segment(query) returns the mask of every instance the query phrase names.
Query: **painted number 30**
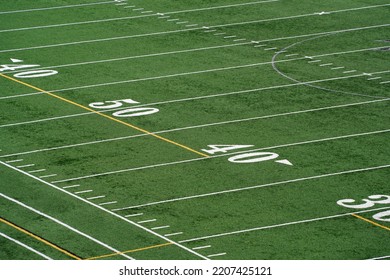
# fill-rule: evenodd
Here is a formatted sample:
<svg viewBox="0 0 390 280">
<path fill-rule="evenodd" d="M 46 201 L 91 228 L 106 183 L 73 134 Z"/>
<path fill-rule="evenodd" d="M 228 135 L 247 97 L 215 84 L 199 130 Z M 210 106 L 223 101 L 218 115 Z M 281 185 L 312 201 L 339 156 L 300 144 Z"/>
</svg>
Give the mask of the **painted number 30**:
<svg viewBox="0 0 390 280">
<path fill-rule="evenodd" d="M 348 208 L 357 209 L 367 209 L 372 207 L 378 204 L 390 204 L 390 196 L 388 195 L 372 195 L 365 199 L 361 199 L 362 203 L 356 203 L 356 200 L 352 199 L 344 199 L 337 201 L 337 204 L 344 207 Z M 373 215 L 373 218 L 379 221 L 390 222 L 390 210 L 389 210 Z"/>
</svg>

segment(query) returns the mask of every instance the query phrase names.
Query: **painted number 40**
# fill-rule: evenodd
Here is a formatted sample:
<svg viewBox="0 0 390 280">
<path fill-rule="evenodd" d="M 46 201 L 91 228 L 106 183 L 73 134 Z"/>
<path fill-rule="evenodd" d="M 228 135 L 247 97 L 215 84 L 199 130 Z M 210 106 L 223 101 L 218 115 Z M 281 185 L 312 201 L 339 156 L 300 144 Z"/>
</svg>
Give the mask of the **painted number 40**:
<svg viewBox="0 0 390 280">
<path fill-rule="evenodd" d="M 286 159 L 280 160 L 276 160 L 279 158 L 279 154 L 271 152 L 249 152 L 247 153 L 239 154 L 231 157 L 230 156 L 228 160 L 233 163 L 254 163 L 266 161 L 273 160 L 278 163 L 289 165 L 292 165 L 292 163 Z M 208 145 L 209 149 L 201 149 L 205 152 L 212 155 L 219 153 L 226 153 L 229 151 L 253 147 L 253 145 Z"/>
<path fill-rule="evenodd" d="M 36 78 L 52 76 L 53 75 L 58 74 L 58 72 L 54 70 L 43 69 L 39 70 L 32 70 L 32 68 L 40 67 L 40 65 L 32 64 L 18 64 L 16 63 L 21 63 L 24 61 L 17 59 L 12 59 L 11 57 L 11 61 L 15 64 L 6 64 L 0 65 L 0 72 L 13 71 L 19 71 L 23 69 L 22 71 L 14 74 L 12 75 L 16 78 Z"/>
</svg>

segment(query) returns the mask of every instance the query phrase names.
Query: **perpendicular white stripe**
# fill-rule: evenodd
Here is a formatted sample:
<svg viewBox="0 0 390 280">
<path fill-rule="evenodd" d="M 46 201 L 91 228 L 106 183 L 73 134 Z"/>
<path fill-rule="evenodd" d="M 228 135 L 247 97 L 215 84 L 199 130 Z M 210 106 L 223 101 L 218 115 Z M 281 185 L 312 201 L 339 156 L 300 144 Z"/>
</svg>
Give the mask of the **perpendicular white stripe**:
<svg viewBox="0 0 390 280">
<path fill-rule="evenodd" d="M 121 254 L 120 251 L 104 243 L 79 230 L 78 230 L 71 226 L 55 218 L 36 209 L 21 202 L 2 193 L 0 193 L 0 196 L 31 211 L 52 221 L 78 234 L 112 251 L 116 253 L 120 253 L 121 257 L 122 256 L 128 259 L 134 259 L 122 253 Z M 18 171 L 20 172 L 31 177 L 38 180 L 39 179 L 32 175 L 24 172 L 22 171 Z M 9 167 L 11 166 L 5 165 Z M 43 182 L 42 180 L 39 181 Z M 0 163 L 2 163 L 1 160 Z"/>
<path fill-rule="evenodd" d="M 156 205 L 175 202 L 194 199 L 207 197 L 225 194 L 250 190 L 281 185 L 299 182 L 311 180 L 319 179 L 341 175 L 349 174 L 368 171 L 382 169 L 390 167 L 390 165 L 384 165 L 380 166 L 366 168 L 349 170 L 338 172 L 319 175 L 307 177 L 293 179 L 281 181 L 259 185 L 232 189 L 214 192 L 206 193 L 195 195 L 170 199 L 159 201 L 152 202 L 138 205 L 125 207 L 114 209 L 111 210 L 114 212 L 121 211 L 130 209 L 135 208 L 148 207 L 146 206 Z"/>
<path fill-rule="evenodd" d="M 33 252 L 38 255 L 48 260 L 52 260 L 53 259 L 44 254 L 25 244 L 1 232 L 0 231 L 0 236 L 1 236 L 19 245 L 32 252 Z"/>
<path fill-rule="evenodd" d="M 168 242 L 173 244 L 178 247 L 203 259 L 209 260 L 208 258 L 170 239 L 166 237 L 154 232 L 151 230 L 123 217 L 122 216 L 93 203 L 84 198 L 80 197 L 60 188 L 53 184 L 45 181 L 37 177 L 22 170 L 20 170 L 4 162 L 0 161 L 0 165 L 1 164 L 7 167 L 25 175 L 38 181 L 48 186 L 68 195 L 89 205 L 98 209 L 125 222 L 141 229 L 147 232 Z"/>
<path fill-rule="evenodd" d="M 390 131 L 390 129 L 386 129 L 388 130 L 384 130 L 369 132 L 347 135 L 340 136 L 314 140 L 293 143 L 280 145 L 269 147 L 259 148 L 243 152 L 229 153 L 220 155 L 198 158 L 191 159 L 180 161 L 170 162 L 152 165 L 138 167 L 118 170 L 100 173 L 72 178 L 65 179 L 51 182 L 54 183 L 59 183 L 71 181 L 75 181 L 84 179 L 115 174 L 134 171 L 159 167 L 163 167 L 168 166 L 204 160 L 209 160 L 214 158 L 225 157 L 233 155 L 242 153 L 255 152 L 257 151 L 274 149 L 278 148 L 295 146 L 322 142 L 355 137 L 378 134 L 382 133 L 386 133 Z"/>
<path fill-rule="evenodd" d="M 213 238 L 244 233 L 249 232 L 262 230 L 275 228 L 293 225 L 306 223 L 319 221 L 324 220 L 337 218 L 346 216 L 350 216 L 351 214 L 355 214 L 364 213 L 383 210 L 385 209 L 389 209 L 390 207 L 381 207 L 383 208 L 372 209 L 359 211 L 350 213 L 346 213 L 329 216 L 315 218 L 285 223 L 267 226 L 260 227 L 229 232 L 217 234 L 206 236 L 194 238 L 186 240 L 179 241 L 179 243 L 184 243 Z"/>
<path fill-rule="evenodd" d="M 80 7 L 84 6 L 88 6 L 97 5 L 114 3 L 114 1 L 107 1 L 103 2 L 99 2 L 91 3 L 80 4 L 70 5 L 58 6 L 42 8 L 37 8 L 20 10 L 8 11 L 4 11 L 0 12 L 0 16 L 2 14 L 4 14 L 20 13 L 27 12 L 41 11 L 48 10 L 60 9 L 69 8 Z"/>
</svg>

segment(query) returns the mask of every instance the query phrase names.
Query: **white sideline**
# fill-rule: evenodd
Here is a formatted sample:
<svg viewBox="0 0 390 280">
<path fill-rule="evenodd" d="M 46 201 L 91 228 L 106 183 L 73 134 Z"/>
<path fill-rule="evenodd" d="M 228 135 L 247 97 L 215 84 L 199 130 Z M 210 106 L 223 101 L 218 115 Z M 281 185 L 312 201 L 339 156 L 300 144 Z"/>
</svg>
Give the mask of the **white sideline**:
<svg viewBox="0 0 390 280">
<path fill-rule="evenodd" d="M 122 253 L 118 250 L 84 233 L 59 220 L 36 209 L 21 202 L 2 193 L 0 193 L 0 197 L 2 197 L 14 203 L 35 213 L 50 220 L 55 223 L 60 225 L 90 240 L 95 243 L 100 245 L 108 249 L 113 252 L 117 253 L 124 257 L 124 258 L 134 260 L 132 257 L 127 256 L 127 255 Z"/>
<path fill-rule="evenodd" d="M 276 114 L 249 118 L 239 119 L 227 121 L 213 123 L 203 124 L 192 126 L 185 127 L 172 129 L 153 132 L 153 134 L 160 134 L 191 129 L 201 128 L 205 127 L 222 125 L 227 124 L 237 123 L 255 120 L 271 118 L 276 117 L 306 113 L 326 110 L 345 107 L 356 106 L 373 103 L 388 101 L 390 100 L 390 98 L 386 98 L 388 99 L 366 101 L 364 102 L 352 103 L 325 107 L 309 109 Z M 28 154 L 69 148 L 78 147 L 86 145 L 96 144 L 122 140 L 134 138 L 147 136 L 149 134 L 137 134 L 128 136 L 112 138 L 108 139 L 93 141 L 75 144 L 54 147 L 15 153 L 6 155 L 1 155 L 0 158 L 3 158 Z"/>
<path fill-rule="evenodd" d="M 102 4 L 106 4 L 115 3 L 115 1 L 106 1 L 104 2 L 87 3 L 83 4 L 68 5 L 60 6 L 56 6 L 44 8 L 37 8 L 21 10 L 7 11 L 0 11 L 0 15 L 5 14 L 19 13 L 28 12 L 40 11 L 49 10 L 59 9 L 70 8 L 86 6 L 98 5 Z"/>
<path fill-rule="evenodd" d="M 279 224 L 254 228 L 241 230 L 237 231 L 223 233 L 206 236 L 179 241 L 179 243 L 185 243 L 190 242 L 207 239 L 226 236 L 231 235 L 262 230 L 275 228 L 293 225 L 306 223 L 319 221 L 324 220 L 337 218 L 342 217 L 349 216 L 352 214 L 357 214 L 370 212 L 379 211 L 387 209 L 390 209 L 390 207 L 382 207 L 380 208 L 372 209 L 353 212 L 351 213 L 346 213 L 329 216 L 321 217 L 310 219 Z M 383 257 L 381 258 L 387 258 L 385 257 L 387 256 Z"/>
<path fill-rule="evenodd" d="M 1 232 L 0 231 L 0 236 L 1 236 L 19 245 L 32 252 L 33 252 L 47 260 L 53 260 L 53 259 L 42 253 L 27 245 L 13 238 L 12 238 L 5 234 Z"/>
<path fill-rule="evenodd" d="M 84 179 L 102 176 L 115 174 L 133 171 L 146 169 L 160 167 L 169 166 L 179 164 L 192 162 L 196 161 L 207 160 L 215 158 L 225 157 L 233 155 L 251 152 L 281 148 L 294 146 L 299 145 L 309 144 L 322 142 L 335 140 L 368 135 L 378 134 L 382 133 L 386 133 L 390 131 L 390 129 L 386 129 L 388 130 L 383 130 L 370 132 L 347 135 L 340 136 L 320 139 L 286 144 L 269 147 L 258 148 L 250 150 L 243 151 L 223 154 L 221 155 L 205 157 L 191 159 L 179 161 L 158 164 L 138 167 L 119 170 L 101 173 L 83 176 L 75 178 L 70 178 L 51 182 L 54 183 L 58 183 L 74 181 Z"/>
<path fill-rule="evenodd" d="M 208 258 L 184 246 L 157 233 L 156 233 L 149 229 L 129 220 L 124 217 L 93 203 L 85 199 L 67 191 L 62 189 L 51 183 L 45 181 L 37 177 L 22 170 L 20 170 L 4 162 L 0 161 L 0 165 L 1 164 L 20 173 L 21 173 L 46 185 L 68 195 L 89 205 L 101 210 L 102 211 L 123 221 L 147 232 L 166 241 L 175 245 L 203 259 L 208 259 Z"/>
</svg>

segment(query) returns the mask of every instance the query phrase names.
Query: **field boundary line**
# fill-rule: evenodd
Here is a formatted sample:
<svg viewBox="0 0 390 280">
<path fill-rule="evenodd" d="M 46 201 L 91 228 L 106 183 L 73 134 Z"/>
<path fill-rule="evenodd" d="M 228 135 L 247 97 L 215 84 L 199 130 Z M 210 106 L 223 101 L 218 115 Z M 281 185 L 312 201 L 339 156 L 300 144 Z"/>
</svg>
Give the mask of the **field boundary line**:
<svg viewBox="0 0 390 280">
<path fill-rule="evenodd" d="M 113 18 L 105 19 L 92 20 L 86 21 L 57 24 L 47 25 L 35 26 L 25 27 L 10 29 L 0 30 L 0 33 L 12 32 L 19 31 L 23 31 L 40 29 L 60 27 L 69 26 L 89 24 L 108 22 L 125 20 L 149 17 L 155 17 L 159 15 L 159 13 L 149 13 L 151 14 L 146 14 L 135 16 L 130 16 Z M 260 4 L 263 3 L 277 2 L 280 0 L 268 0 L 266 1 L 261 1 L 245 3 L 236 4 L 203 8 L 189 10 L 175 11 L 167 12 L 163 12 L 164 15 L 184 13 L 200 11 L 218 9 L 235 7 L 240 6 Z M 113 3 L 112 1 L 108 3 Z M 0 11 L 0 15 L 2 14 Z"/>
<path fill-rule="evenodd" d="M 134 260 L 133 258 L 123 254 L 118 250 L 101 241 L 100 241 L 93 237 L 81 231 L 76 229 L 69 225 L 55 218 L 36 209 L 23 203 L 2 193 L 0 193 L 0 197 L 1 197 L 14 203 L 35 213 L 50 220 L 51 221 L 64 227 L 90 240 L 99 245 L 116 253 L 116 254 L 120 254 L 124 257 L 128 259 Z"/>
<path fill-rule="evenodd" d="M 5 219 L 0 217 L 0 222 L 4 223 L 13 228 L 43 243 L 68 256 L 74 259 L 78 260 L 82 260 L 82 258 L 81 258 L 75 254 L 55 244 L 25 229 Z"/>
<path fill-rule="evenodd" d="M 111 116 L 107 115 L 85 106 L 65 98 L 57 95 L 45 90 L 39 88 L 27 83 L 20 81 L 16 79 L 0 73 L 0 76 L 15 82 L 36 90 L 58 99 L 66 102 L 88 111 L 93 112 L 105 118 L 126 126 L 147 134 L 156 138 L 184 149 L 193 153 L 195 153 L 203 157 L 208 157 L 208 155 L 197 151 L 189 147 L 171 140 L 155 134 L 148 131 L 144 129 L 126 122 L 122 121 Z"/>
<path fill-rule="evenodd" d="M 349 174 L 374 170 L 382 169 L 390 167 L 390 165 L 383 165 L 381 166 L 371 167 L 358 169 L 354 169 L 350 170 L 324 174 L 287 180 L 253 186 L 231 189 L 226 190 L 200 194 L 170 199 L 153 202 L 131 206 L 113 209 L 111 211 L 115 212 L 119 211 L 156 205 L 194 199 L 201 198 L 238 192 L 269 187 L 288 184 L 293 183 L 305 181 L 319 179 L 341 175 Z"/>
<path fill-rule="evenodd" d="M 102 4 L 106 4 L 115 3 L 115 1 L 105 1 L 103 2 L 88 3 L 82 4 L 76 4 L 72 5 L 58 6 L 42 8 L 37 8 L 20 10 L 6 11 L 0 12 L 0 15 L 5 14 L 19 13 L 28 12 L 39 11 L 50 10 L 59 9 L 70 8 L 86 6 L 98 5 Z"/>
<path fill-rule="evenodd" d="M 370 132 L 361 133 L 332 137 L 306 141 L 292 143 L 272 146 L 268 147 L 258 148 L 250 150 L 231 153 L 221 154 L 223 155 L 210 156 L 206 158 L 197 158 L 179 161 L 169 162 L 152 165 L 130 168 L 89 175 L 77 177 L 78 178 L 70 178 L 51 182 L 53 183 L 60 183 L 67 182 L 96 177 L 109 175 L 140 170 L 153 168 L 160 167 L 170 166 L 180 164 L 187 163 L 209 159 L 225 157 L 238 154 L 267 150 L 288 147 L 315 143 L 319 143 L 323 142 L 362 136 L 375 134 L 386 133 L 390 131 L 390 129 L 386 130 L 382 130 Z"/>
<path fill-rule="evenodd" d="M 46 255 L 29 246 L 24 243 L 9 236 L 1 232 L 0 231 L 0 236 L 4 237 L 4 238 L 9 240 L 32 252 L 33 252 L 38 255 L 42 257 L 47 260 L 53 260 L 53 259 Z"/>
<path fill-rule="evenodd" d="M 353 216 L 356 218 L 357 218 L 368 223 L 370 223 L 370 224 L 383 229 L 390 231 L 390 228 L 375 222 L 365 218 L 361 216 L 354 213 L 355 214 L 350 214 Z"/>
<path fill-rule="evenodd" d="M 103 255 L 87 258 L 84 260 L 93 260 L 105 258 L 109 257 L 116 256 L 121 253 L 131 253 L 143 251 L 153 249 L 167 246 L 172 245 L 174 245 L 171 243 L 163 243 L 165 244 L 160 244 L 146 247 L 142 248 L 129 250 L 118 253 L 112 254 Z"/>
<path fill-rule="evenodd" d="M 208 239 L 212 238 L 221 237 L 238 234 L 256 231 L 269 229 L 287 226 L 306 223 L 319 221 L 337 218 L 348 216 L 350 216 L 353 214 L 363 213 L 383 210 L 386 209 L 390 209 L 390 207 L 384 207 L 380 208 L 367 210 L 364 210 L 351 213 L 346 213 L 329 216 L 315 218 L 285 223 L 273 225 L 254 228 L 235 231 L 217 234 L 195 238 L 179 241 L 179 243 L 186 243 L 195 241 Z"/>
<path fill-rule="evenodd" d="M 85 199 L 63 189 L 51 183 L 45 181 L 37 177 L 22 170 L 20 170 L 4 162 L 0 161 L 0 165 L 1 164 L 24 175 L 42 183 L 45 185 L 55 189 L 72 197 L 85 203 L 102 211 L 123 221 L 135 227 L 153 235 L 170 243 L 194 255 L 199 257 L 199 258 L 208 260 L 208 258 L 174 241 L 155 232 L 124 217 L 109 210 L 105 208 L 95 204 Z"/>
</svg>

